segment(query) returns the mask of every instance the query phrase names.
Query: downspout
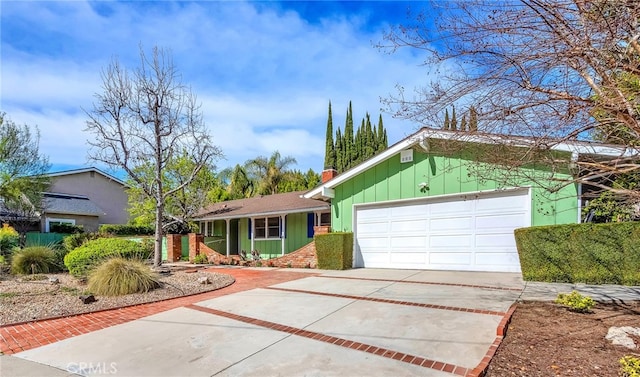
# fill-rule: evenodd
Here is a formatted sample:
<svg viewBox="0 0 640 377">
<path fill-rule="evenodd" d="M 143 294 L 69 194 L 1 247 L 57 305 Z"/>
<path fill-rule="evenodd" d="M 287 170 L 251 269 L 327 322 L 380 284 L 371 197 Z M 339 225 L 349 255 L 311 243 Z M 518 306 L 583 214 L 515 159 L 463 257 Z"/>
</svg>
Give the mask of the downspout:
<svg viewBox="0 0 640 377">
<path fill-rule="evenodd" d="M 230 255 L 230 219 L 225 219 L 226 227 L 226 256 L 229 257 Z"/>
<path fill-rule="evenodd" d="M 253 252 L 255 249 L 255 218 L 251 218 L 251 250 L 249 251 Z"/>
<path fill-rule="evenodd" d="M 285 254 L 285 247 L 286 239 L 285 237 L 286 233 L 285 228 L 286 230 L 286 215 L 281 215 L 281 221 L 282 225 L 281 234 L 281 253 L 283 257 Z"/>
</svg>

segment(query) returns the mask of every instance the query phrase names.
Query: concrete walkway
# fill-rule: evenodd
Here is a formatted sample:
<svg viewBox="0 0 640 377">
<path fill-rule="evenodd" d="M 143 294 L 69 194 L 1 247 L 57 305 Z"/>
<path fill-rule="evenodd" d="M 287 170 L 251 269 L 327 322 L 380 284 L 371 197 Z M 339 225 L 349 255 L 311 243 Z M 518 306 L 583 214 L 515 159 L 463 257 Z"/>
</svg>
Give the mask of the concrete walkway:
<svg viewBox="0 0 640 377">
<path fill-rule="evenodd" d="M 91 323 L 110 323 L 102 328 L 82 335 L 72 334 L 65 339 L 54 339 L 44 344 L 24 341 L 53 330 L 49 326 L 82 326 L 92 314 L 66 318 L 64 322 L 42 321 L 17 328 L 0 328 L 2 351 L 15 356 L 0 356 L 0 374 L 14 376 L 54 376 L 111 374 L 121 376 L 215 376 L 330 375 L 477 376 L 485 369 L 498 346 L 516 300 L 554 300 L 558 293 L 576 289 L 597 299 L 640 300 L 640 287 L 562 285 L 558 284 L 523 283 L 519 274 L 367 269 L 332 271 L 282 269 L 226 269 L 214 268 L 215 272 L 228 273 L 236 276 L 236 283 L 219 291 L 137 307 L 103 312 L 110 321 L 94 318 Z"/>
</svg>

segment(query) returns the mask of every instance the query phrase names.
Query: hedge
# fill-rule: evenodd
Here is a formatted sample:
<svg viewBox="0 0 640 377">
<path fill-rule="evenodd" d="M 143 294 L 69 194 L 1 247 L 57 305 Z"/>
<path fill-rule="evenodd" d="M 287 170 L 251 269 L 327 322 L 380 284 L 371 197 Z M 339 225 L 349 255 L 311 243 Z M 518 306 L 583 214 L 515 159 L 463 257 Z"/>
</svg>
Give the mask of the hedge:
<svg viewBox="0 0 640 377">
<path fill-rule="evenodd" d="M 334 233 L 322 234 L 315 235 L 315 243 L 319 269 L 338 270 L 351 269 L 353 262 L 353 233 L 339 232 Z"/>
<path fill-rule="evenodd" d="M 119 236 L 132 236 L 147 235 L 151 235 L 155 234 L 155 230 L 153 227 L 145 226 L 140 226 L 121 224 L 104 224 L 99 227 L 99 233 L 112 235 Z"/>
<path fill-rule="evenodd" d="M 88 241 L 81 246 L 68 253 L 64 258 L 64 263 L 71 274 L 77 277 L 81 277 L 86 276 L 88 272 L 105 259 L 116 256 L 129 259 L 146 259 L 150 258 L 152 251 L 150 244 L 118 238 L 99 238 L 99 239 Z"/>
<path fill-rule="evenodd" d="M 640 222 L 624 222 L 599 224 L 592 223 L 545 226 L 516 229 L 515 236 L 524 281 L 535 281 L 602 284 L 640 285 Z"/>
</svg>

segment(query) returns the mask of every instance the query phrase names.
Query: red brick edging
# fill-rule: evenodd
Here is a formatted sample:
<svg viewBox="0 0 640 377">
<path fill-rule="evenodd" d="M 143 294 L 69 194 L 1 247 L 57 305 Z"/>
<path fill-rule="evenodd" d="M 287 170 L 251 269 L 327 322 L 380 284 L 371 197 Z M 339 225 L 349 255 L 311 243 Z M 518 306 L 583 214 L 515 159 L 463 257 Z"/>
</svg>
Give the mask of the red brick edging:
<svg viewBox="0 0 640 377">
<path fill-rule="evenodd" d="M 292 292 L 318 295 L 366 301 L 403 305 L 410 306 L 414 306 L 432 309 L 446 310 L 479 314 L 494 315 L 499 316 L 503 316 L 507 313 L 496 311 L 479 309 L 430 304 L 412 302 L 408 301 L 403 301 L 388 299 L 362 296 L 358 296 L 312 291 L 283 288 L 273 287 L 267 287 L 264 289 L 276 290 L 288 292 Z"/>
<path fill-rule="evenodd" d="M 458 287 L 477 288 L 494 290 L 509 291 L 514 291 L 521 292 L 523 288 L 502 287 L 482 285 L 477 285 L 458 283 L 437 282 L 423 281 L 399 280 L 390 279 L 368 278 L 349 277 L 333 276 L 317 276 L 321 278 L 346 279 L 358 280 L 377 281 L 389 282 L 408 283 L 415 284 L 434 285 L 447 286 Z"/>
<path fill-rule="evenodd" d="M 475 377 L 484 377 L 488 369 L 490 363 L 506 334 L 512 317 L 517 307 L 518 306 L 514 303 L 505 314 L 502 319 L 497 328 L 497 336 L 482 360 L 473 370 L 468 376 Z"/>
<path fill-rule="evenodd" d="M 469 369 L 455 365 L 428 359 L 413 355 L 395 351 L 366 344 L 302 329 L 280 324 L 249 317 L 192 304 L 184 307 L 195 310 L 266 328 L 291 334 L 355 350 L 361 351 L 423 367 L 462 376 L 469 376 Z"/>
</svg>

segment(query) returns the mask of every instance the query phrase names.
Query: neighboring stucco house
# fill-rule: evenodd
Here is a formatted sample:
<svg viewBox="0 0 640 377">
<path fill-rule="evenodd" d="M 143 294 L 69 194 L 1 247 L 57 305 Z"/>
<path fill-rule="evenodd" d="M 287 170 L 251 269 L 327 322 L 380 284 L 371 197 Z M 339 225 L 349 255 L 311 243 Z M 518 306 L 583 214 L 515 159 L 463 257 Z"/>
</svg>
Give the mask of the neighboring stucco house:
<svg viewBox="0 0 640 377">
<path fill-rule="evenodd" d="M 313 241 L 314 231 L 314 226 L 327 225 L 330 220 L 330 205 L 326 201 L 303 198 L 304 192 L 290 192 L 228 201 L 216 203 L 200 211 L 193 220 L 200 222 L 200 233 L 205 236 L 205 244 L 220 253 L 226 255 L 238 255 L 243 249 L 249 256 L 251 251 L 255 250 L 259 251 L 263 259 L 273 258 L 292 252 Z"/>
<path fill-rule="evenodd" d="M 513 231 L 517 228 L 531 226 L 580 222 L 582 186 L 571 184 L 552 194 L 547 193 L 531 182 L 524 180 L 514 187 L 503 187 L 493 180 L 480 180 L 470 173 L 469 166 L 478 162 L 469 159 L 465 153 L 444 153 L 435 147 L 445 141 L 454 139 L 458 142 L 491 145 L 495 140 L 483 134 L 470 134 L 461 138 L 460 133 L 422 129 L 378 155 L 326 182 L 305 194 L 305 198 L 331 201 L 331 226 L 333 231 L 354 231 L 354 267 L 487 271 L 521 272 Z M 609 146 L 575 142 L 559 144 L 551 147 L 559 153 L 567 153 L 572 158 L 578 158 L 582 155 L 621 155 L 620 149 Z M 568 167 L 564 177 L 569 178 L 572 170 Z"/>
<path fill-rule="evenodd" d="M 82 225 L 86 231 L 97 231 L 101 224 L 124 224 L 129 221 L 128 204 L 128 197 L 126 191 L 126 183 L 94 167 L 81 169 L 57 172 L 47 174 L 51 179 L 51 185 L 48 192 L 44 194 L 44 210 L 41 216 L 41 231 L 48 232 L 52 223 L 68 223 L 74 225 Z"/>
</svg>

